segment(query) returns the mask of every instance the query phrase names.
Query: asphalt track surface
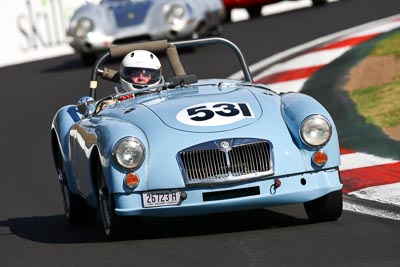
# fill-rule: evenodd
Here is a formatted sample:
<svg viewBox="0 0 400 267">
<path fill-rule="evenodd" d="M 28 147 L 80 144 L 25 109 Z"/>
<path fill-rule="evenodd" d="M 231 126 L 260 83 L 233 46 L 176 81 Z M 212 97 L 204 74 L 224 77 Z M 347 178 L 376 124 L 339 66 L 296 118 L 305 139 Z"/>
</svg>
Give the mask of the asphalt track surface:
<svg viewBox="0 0 400 267">
<path fill-rule="evenodd" d="M 72 55 L 58 58 L 4 68 L 0 69 L 0 83 L 2 91 L 0 140 L 2 149 L 1 158 L 2 173 L 0 191 L 0 266 L 114 266 L 127 265 L 146 266 L 265 266 L 298 265 L 305 266 L 336 265 L 357 266 L 400 266 L 400 222 L 345 211 L 337 222 L 310 224 L 301 205 L 279 207 L 271 209 L 212 216 L 144 221 L 138 235 L 128 235 L 126 240 L 115 242 L 105 242 L 100 224 L 81 226 L 69 226 L 63 216 L 61 196 L 51 157 L 49 131 L 52 117 L 59 107 L 76 102 L 78 98 L 88 93 L 90 69 L 82 67 L 77 56 Z M 241 48 L 249 64 L 284 50 L 334 32 L 392 15 L 400 13 L 399 0 L 345 0 L 314 9 L 309 8 L 257 19 L 224 25 L 223 37 L 230 39 Z M 201 77 L 226 77 L 237 71 L 238 67 L 230 62 L 233 56 L 217 45 L 215 49 L 201 48 L 193 52 L 185 52 L 182 58 L 188 73 L 195 73 Z M 107 84 L 99 88 L 105 92 L 111 86 Z"/>
</svg>

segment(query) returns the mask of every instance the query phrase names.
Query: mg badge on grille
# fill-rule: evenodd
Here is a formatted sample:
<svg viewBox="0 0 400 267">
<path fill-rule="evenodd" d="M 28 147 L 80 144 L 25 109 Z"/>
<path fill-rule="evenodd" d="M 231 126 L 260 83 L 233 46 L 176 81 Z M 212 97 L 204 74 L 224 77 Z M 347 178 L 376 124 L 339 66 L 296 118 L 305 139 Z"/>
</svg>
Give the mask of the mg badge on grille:
<svg viewBox="0 0 400 267">
<path fill-rule="evenodd" d="M 222 141 L 220 144 L 221 151 L 222 150 L 225 152 L 227 152 L 231 150 L 230 143 L 227 141 Z"/>
</svg>

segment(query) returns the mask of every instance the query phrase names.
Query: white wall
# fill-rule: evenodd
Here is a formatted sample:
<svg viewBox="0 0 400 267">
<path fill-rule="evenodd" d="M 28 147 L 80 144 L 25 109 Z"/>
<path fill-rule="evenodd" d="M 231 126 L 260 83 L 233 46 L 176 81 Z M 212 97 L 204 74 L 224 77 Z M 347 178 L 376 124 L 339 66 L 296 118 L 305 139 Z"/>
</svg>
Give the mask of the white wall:
<svg viewBox="0 0 400 267">
<path fill-rule="evenodd" d="M 1 2 L 0 21 L 0 34 L 1 38 L 0 45 L 0 67 L 35 60 L 73 53 L 73 51 L 66 42 L 65 38 L 65 34 L 67 23 L 73 12 L 77 7 L 85 3 L 85 0 L 9 0 Z"/>
</svg>

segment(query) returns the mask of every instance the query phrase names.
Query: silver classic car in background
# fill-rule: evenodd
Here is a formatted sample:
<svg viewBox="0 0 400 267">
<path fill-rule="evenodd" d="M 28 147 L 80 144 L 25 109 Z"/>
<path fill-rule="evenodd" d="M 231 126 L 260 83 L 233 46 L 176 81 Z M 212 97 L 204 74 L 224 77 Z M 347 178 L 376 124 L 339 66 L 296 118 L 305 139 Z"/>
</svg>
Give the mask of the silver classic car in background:
<svg viewBox="0 0 400 267">
<path fill-rule="evenodd" d="M 73 47 L 75 51 L 81 55 L 82 61 L 85 65 L 89 65 L 93 63 L 97 57 L 97 54 L 106 50 L 113 45 L 132 42 L 165 39 L 173 40 L 180 39 L 188 39 L 202 37 L 210 35 L 218 35 L 221 31 L 221 23 L 224 19 L 225 13 L 223 4 L 221 0 L 104 0 L 95 2 L 91 1 L 77 9 L 73 15 L 67 30 L 67 37 L 69 44 Z"/>
</svg>

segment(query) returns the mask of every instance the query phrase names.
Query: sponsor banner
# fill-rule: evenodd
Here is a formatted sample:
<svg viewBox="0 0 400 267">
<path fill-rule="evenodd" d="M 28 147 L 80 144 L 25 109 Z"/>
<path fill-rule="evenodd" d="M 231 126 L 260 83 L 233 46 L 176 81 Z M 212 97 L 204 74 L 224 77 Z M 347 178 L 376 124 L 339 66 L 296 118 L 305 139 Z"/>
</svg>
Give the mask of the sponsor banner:
<svg viewBox="0 0 400 267">
<path fill-rule="evenodd" d="M 66 42 L 66 37 L 65 33 L 68 22 L 73 13 L 78 7 L 86 2 L 85 0 L 21 0 L 17 1 L 7 1 L 2 4 L 2 16 L 0 16 L 1 25 L 3 25 L 0 30 L 2 41 L 0 45 L 0 67 L 15 64 L 72 53 L 73 51 Z"/>
</svg>

